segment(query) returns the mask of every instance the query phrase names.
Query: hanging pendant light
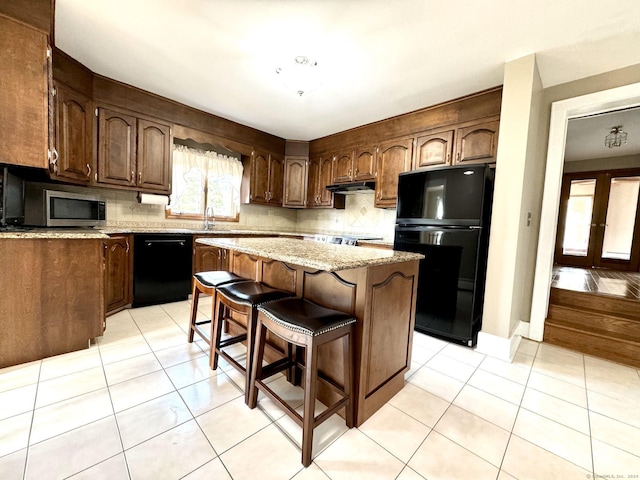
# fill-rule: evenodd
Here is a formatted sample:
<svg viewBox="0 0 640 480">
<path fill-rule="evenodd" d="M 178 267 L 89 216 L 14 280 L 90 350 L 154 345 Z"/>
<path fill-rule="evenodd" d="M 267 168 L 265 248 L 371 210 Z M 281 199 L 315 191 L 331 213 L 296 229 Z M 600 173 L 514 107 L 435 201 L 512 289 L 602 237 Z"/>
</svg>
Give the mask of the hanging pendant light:
<svg viewBox="0 0 640 480">
<path fill-rule="evenodd" d="M 627 133 L 622 130 L 622 125 L 618 126 L 612 127 L 610 132 L 605 138 L 605 145 L 609 148 L 619 147 L 627 143 Z"/>
<path fill-rule="evenodd" d="M 289 89 L 294 91 L 300 96 L 307 94 L 321 85 L 322 79 L 318 67 L 318 62 L 302 55 L 294 57 L 293 62 L 277 68 L 276 72 L 280 77 L 284 85 Z"/>
</svg>

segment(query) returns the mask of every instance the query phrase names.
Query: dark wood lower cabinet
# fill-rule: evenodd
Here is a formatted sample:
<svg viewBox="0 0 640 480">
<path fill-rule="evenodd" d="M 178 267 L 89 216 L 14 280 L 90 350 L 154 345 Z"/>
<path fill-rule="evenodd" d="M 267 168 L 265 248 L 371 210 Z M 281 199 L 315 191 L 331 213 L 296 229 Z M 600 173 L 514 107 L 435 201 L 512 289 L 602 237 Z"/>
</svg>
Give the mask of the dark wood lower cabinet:
<svg viewBox="0 0 640 480">
<path fill-rule="evenodd" d="M 87 348 L 91 339 L 102 335 L 105 318 L 103 263 L 103 239 L 56 239 L 20 238 L 16 239 L 0 239 L 0 264 L 4 273 L 0 278 L 0 289 L 4 299 L 0 305 L 0 368 Z"/>
<path fill-rule="evenodd" d="M 132 301 L 132 246 L 133 244 L 131 235 L 115 235 L 104 241 L 105 261 L 105 300 L 107 315 L 115 313 L 130 305 Z"/>
<path fill-rule="evenodd" d="M 270 286 L 291 292 L 323 306 L 352 314 L 357 318 L 355 371 L 356 425 L 360 426 L 364 422 L 404 387 L 404 374 L 410 369 L 417 285 L 418 261 L 364 267 L 334 272 L 320 271 L 232 251 L 229 266 L 230 271 L 246 278 L 256 279 Z M 341 342 L 333 342 L 323 346 L 319 353 L 319 368 L 338 385 L 343 385 L 343 355 Z M 335 391 L 319 382 L 317 398 L 325 404 L 331 404 L 336 400 Z M 275 341 L 271 341 L 269 362 L 274 360 L 273 355 L 282 355 L 282 346 Z"/>
</svg>

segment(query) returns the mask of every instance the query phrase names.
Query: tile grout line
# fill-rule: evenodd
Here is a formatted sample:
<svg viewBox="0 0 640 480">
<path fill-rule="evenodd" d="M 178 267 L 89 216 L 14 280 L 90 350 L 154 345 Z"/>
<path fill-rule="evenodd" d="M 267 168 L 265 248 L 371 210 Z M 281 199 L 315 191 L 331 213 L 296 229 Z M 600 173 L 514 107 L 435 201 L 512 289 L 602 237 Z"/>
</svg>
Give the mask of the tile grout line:
<svg viewBox="0 0 640 480">
<path fill-rule="evenodd" d="M 37 401 L 40 384 L 40 378 L 42 370 L 42 359 L 39 362 L 38 376 L 36 384 L 36 391 L 34 397 L 33 404 L 33 408 L 31 412 L 31 420 L 29 428 L 29 433 L 27 437 L 27 443 L 25 455 L 25 461 L 23 469 L 23 480 L 26 480 L 29 459 L 31 435 L 33 430 L 33 425 L 35 417 L 35 406 Z"/>
</svg>

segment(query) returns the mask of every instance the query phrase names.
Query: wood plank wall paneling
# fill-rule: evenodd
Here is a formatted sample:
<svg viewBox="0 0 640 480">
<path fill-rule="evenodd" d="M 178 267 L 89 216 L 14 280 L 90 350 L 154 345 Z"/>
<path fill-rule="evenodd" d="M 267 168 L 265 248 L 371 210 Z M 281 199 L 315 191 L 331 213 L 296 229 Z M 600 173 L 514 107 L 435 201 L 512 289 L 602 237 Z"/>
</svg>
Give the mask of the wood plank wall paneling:
<svg viewBox="0 0 640 480">
<path fill-rule="evenodd" d="M 62 82 L 90 98 L 93 98 L 93 73 L 89 69 L 73 58 L 57 48 L 53 49 L 53 77 L 58 81 Z"/>
<path fill-rule="evenodd" d="M 0 0 L 0 14 L 5 15 L 23 23 L 31 26 L 47 34 L 53 33 L 53 22 L 54 0 Z"/>
<path fill-rule="evenodd" d="M 465 97 L 429 107 L 341 132 L 310 141 L 310 156 L 326 153 L 331 153 L 360 145 L 378 144 L 383 141 L 410 135 L 433 128 L 438 128 L 467 121 L 500 114 L 502 90 L 500 86 Z"/>
</svg>

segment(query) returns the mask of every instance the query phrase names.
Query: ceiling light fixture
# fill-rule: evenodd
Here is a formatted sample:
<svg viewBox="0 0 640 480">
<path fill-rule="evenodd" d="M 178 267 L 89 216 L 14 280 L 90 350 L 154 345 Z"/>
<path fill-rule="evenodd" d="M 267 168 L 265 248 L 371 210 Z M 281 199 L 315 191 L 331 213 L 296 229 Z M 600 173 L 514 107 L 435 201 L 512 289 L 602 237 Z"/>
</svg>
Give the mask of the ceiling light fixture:
<svg viewBox="0 0 640 480">
<path fill-rule="evenodd" d="M 608 148 L 619 147 L 627 143 L 627 133 L 622 130 L 622 125 L 618 126 L 612 127 L 610 132 L 605 138 L 605 144 Z"/>
<path fill-rule="evenodd" d="M 319 71 L 317 61 L 311 59 L 303 55 L 299 55 L 294 58 L 293 62 L 281 67 L 276 68 L 276 72 L 280 77 L 284 85 L 288 88 L 294 91 L 300 96 L 310 92 L 320 86 L 322 79 Z"/>
</svg>

